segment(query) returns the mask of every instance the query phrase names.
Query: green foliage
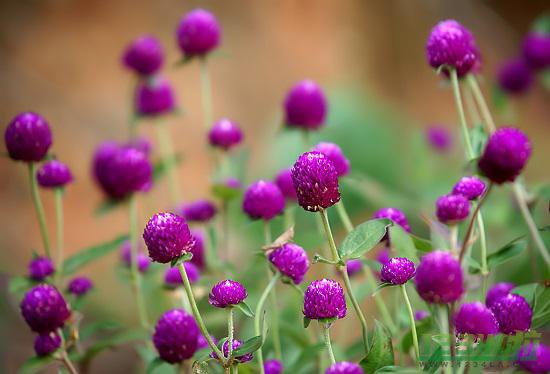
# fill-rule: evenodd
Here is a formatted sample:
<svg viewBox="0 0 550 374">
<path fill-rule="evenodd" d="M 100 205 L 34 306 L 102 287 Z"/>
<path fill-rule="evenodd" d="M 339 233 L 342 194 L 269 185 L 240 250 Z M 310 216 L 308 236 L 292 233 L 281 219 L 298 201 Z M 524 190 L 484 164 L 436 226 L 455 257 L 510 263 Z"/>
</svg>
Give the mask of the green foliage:
<svg viewBox="0 0 550 374">
<path fill-rule="evenodd" d="M 342 259 L 352 259 L 359 258 L 376 246 L 384 236 L 387 230 L 392 224 L 390 220 L 386 219 L 376 219 L 367 221 L 359 225 L 346 236 L 338 250 L 339 254 Z"/>
<path fill-rule="evenodd" d="M 233 352 L 233 356 L 238 357 L 242 356 L 246 354 L 254 352 L 259 349 L 262 345 L 262 337 L 260 336 L 256 336 L 247 340 L 240 346 L 235 350 Z"/>
<path fill-rule="evenodd" d="M 246 302 L 243 301 L 238 304 L 235 305 L 235 307 L 241 311 L 244 315 L 250 318 L 252 318 L 254 317 L 254 313 L 250 307 Z"/>
<path fill-rule="evenodd" d="M 83 267 L 107 255 L 120 247 L 121 244 L 128 239 L 128 235 L 124 234 L 108 242 L 93 246 L 82 250 L 65 260 L 63 264 L 63 271 L 64 275 L 69 275 L 73 274 Z"/>
<path fill-rule="evenodd" d="M 391 240 L 392 245 L 396 250 L 399 257 L 405 257 L 414 262 L 418 264 L 418 258 L 416 252 L 416 248 L 413 240 L 409 234 L 399 225 L 394 225 L 389 228 L 389 236 Z"/>
<path fill-rule="evenodd" d="M 19 369 L 17 374 L 32 374 L 37 373 L 41 371 L 46 367 L 55 362 L 54 356 L 45 356 L 41 357 L 37 356 L 33 356 L 25 361 Z"/>
<path fill-rule="evenodd" d="M 392 343 L 391 334 L 385 326 L 379 321 L 375 320 L 375 326 L 371 344 L 367 356 L 360 361 L 361 366 L 366 373 L 373 373 L 378 369 L 386 366 L 390 366 L 394 365 L 394 355 Z"/>
</svg>

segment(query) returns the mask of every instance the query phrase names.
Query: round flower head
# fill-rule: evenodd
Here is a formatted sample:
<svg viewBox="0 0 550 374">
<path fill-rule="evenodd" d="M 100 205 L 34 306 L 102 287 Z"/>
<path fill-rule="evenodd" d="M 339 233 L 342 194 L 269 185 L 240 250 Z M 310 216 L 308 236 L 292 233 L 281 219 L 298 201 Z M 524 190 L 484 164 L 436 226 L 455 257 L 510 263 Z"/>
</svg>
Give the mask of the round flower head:
<svg viewBox="0 0 550 374">
<path fill-rule="evenodd" d="M 130 241 L 125 241 L 122 245 L 120 249 L 120 255 L 122 260 L 127 267 L 130 268 L 132 264 L 132 260 L 131 245 Z M 138 271 L 144 273 L 142 272 L 146 272 L 150 265 L 150 260 L 147 256 L 142 253 L 142 241 L 138 246 L 137 263 Z"/>
<path fill-rule="evenodd" d="M 414 315 L 415 320 L 420 321 L 428 317 L 429 315 L 429 313 L 427 311 L 423 310 L 417 310 Z"/>
<path fill-rule="evenodd" d="M 34 348 L 36 355 L 40 357 L 49 355 L 57 350 L 61 345 L 61 338 L 56 332 L 52 331 L 51 332 L 47 332 L 36 336 L 34 344 Z"/>
<path fill-rule="evenodd" d="M 192 260 L 191 258 L 190 263 L 194 264 L 198 269 L 204 269 L 206 265 L 205 263 L 204 254 L 205 249 L 204 248 L 204 235 L 202 231 L 195 229 L 191 229 L 191 233 L 195 240 L 195 244 L 191 247 L 190 251 L 193 255 Z"/>
<path fill-rule="evenodd" d="M 178 267 L 170 267 L 166 269 L 164 276 L 164 283 L 167 287 L 171 288 L 175 288 L 183 284 L 183 280 L 179 271 Z M 189 279 L 190 284 L 194 284 L 199 280 L 200 276 L 200 272 L 198 268 L 194 264 L 190 262 L 185 262 L 184 265 L 185 270 Z"/>
<path fill-rule="evenodd" d="M 345 296 L 342 288 L 338 282 L 329 279 L 315 280 L 307 287 L 304 297 L 304 307 L 303 312 L 306 318 L 311 319 L 321 319 L 344 318 L 347 312 Z"/>
<path fill-rule="evenodd" d="M 283 195 L 287 200 L 296 201 L 297 197 L 296 191 L 293 184 L 291 168 L 287 168 L 280 171 L 275 178 L 275 182 L 281 191 Z"/>
<path fill-rule="evenodd" d="M 287 95 L 284 103 L 285 111 L 285 121 L 287 126 L 300 128 L 304 130 L 316 130 L 323 126 L 327 111 L 327 102 L 323 90 L 314 82 L 310 80 L 303 80 L 293 86 Z"/>
<path fill-rule="evenodd" d="M 523 332 L 528 331 L 531 326 L 532 316 L 532 312 L 530 307 L 526 300 L 521 296 L 514 294 L 509 294 L 498 299 L 493 305 L 491 309 L 497 320 L 499 325 L 500 331 L 505 334 L 515 334 L 518 330 Z"/>
<path fill-rule="evenodd" d="M 184 205 L 180 209 L 180 213 L 187 221 L 192 222 L 208 222 L 214 217 L 217 212 L 217 208 L 212 202 L 205 199 L 200 199 Z"/>
<path fill-rule="evenodd" d="M 490 309 L 480 302 L 474 302 L 462 304 L 459 310 L 454 317 L 454 322 L 457 334 L 467 334 L 482 335 L 497 334 L 499 330 L 498 322 Z"/>
<path fill-rule="evenodd" d="M 173 111 L 175 107 L 175 103 L 174 94 L 171 86 L 167 80 L 161 77 L 156 77 L 151 79 L 140 81 L 136 88 L 135 95 L 135 109 L 138 114 L 144 116 L 155 116 L 164 114 Z"/>
<path fill-rule="evenodd" d="M 332 162 L 336 170 L 339 177 L 344 176 L 348 174 L 350 169 L 350 161 L 347 159 L 339 146 L 333 143 L 327 142 L 319 142 L 313 149 L 313 151 L 321 152 L 327 156 Z"/>
<path fill-rule="evenodd" d="M 46 161 L 38 170 L 36 176 L 39 185 L 45 188 L 51 188 L 62 187 L 69 183 L 73 180 L 72 174 L 69 168 L 63 163 L 59 161 L 55 160 Z"/>
<path fill-rule="evenodd" d="M 5 144 L 10 157 L 14 160 L 33 162 L 42 160 L 46 155 L 52 143 L 52 136 L 51 131 L 47 122 L 43 117 L 38 114 L 31 112 L 23 112 L 14 117 L 8 125 L 5 132 Z"/>
<path fill-rule="evenodd" d="M 217 47 L 220 43 L 221 29 L 215 16 L 211 13 L 202 9 L 196 9 L 186 14 L 179 24 L 176 33 L 178 45 L 186 58 L 205 55 Z"/>
<path fill-rule="evenodd" d="M 247 295 L 247 291 L 245 287 L 238 282 L 227 279 L 219 282 L 213 287 L 209 296 L 209 303 L 214 306 L 219 308 L 223 308 L 234 305 L 238 304 L 246 299 Z"/>
<path fill-rule="evenodd" d="M 469 200 L 474 200 L 480 197 L 485 191 L 485 183 L 476 177 L 470 176 L 472 177 L 462 177 L 455 185 L 452 190 L 452 194 L 458 195 L 462 195 Z"/>
<path fill-rule="evenodd" d="M 447 127 L 434 125 L 430 127 L 426 130 L 426 137 L 431 147 L 437 151 L 441 152 L 445 152 L 449 150 L 452 146 L 452 135 Z"/>
<path fill-rule="evenodd" d="M 244 363 L 252 360 L 253 356 L 252 352 L 241 356 L 235 357 L 235 360 L 240 363 Z M 223 345 L 222 350 L 222 352 L 225 358 L 227 358 L 229 354 L 229 341 L 226 340 Z M 242 343 L 241 341 L 237 339 L 233 339 L 232 346 L 232 351 L 234 351 L 243 344 Z M 211 352 L 211 357 L 216 358 L 217 358 L 217 356 L 215 352 Z"/>
<path fill-rule="evenodd" d="M 325 372 L 325 374 L 363 374 L 364 372 L 362 368 L 357 364 L 352 362 L 343 361 L 341 362 L 335 362 L 337 363 L 331 365 Z"/>
<path fill-rule="evenodd" d="M 199 333 L 199 328 L 196 322 L 192 316 L 183 310 L 179 309 L 173 309 L 164 313 L 159 319 L 155 326 L 155 330 L 152 339 L 155 347 L 161 359 L 171 364 L 179 363 L 187 359 L 191 358 L 197 349 Z"/>
<path fill-rule="evenodd" d="M 148 138 L 144 137 L 135 137 L 127 142 L 125 145 L 127 147 L 133 148 L 143 153 L 147 156 L 149 156 L 153 148 L 153 146 L 151 142 Z"/>
<path fill-rule="evenodd" d="M 520 173 L 526 164 L 531 154 L 531 146 L 529 140 L 525 134 L 516 128 L 506 127 L 497 130 L 491 135 L 487 143 L 479 161 L 478 166 L 481 172 L 494 183 L 501 184 L 507 182 L 513 182 Z"/>
<path fill-rule="evenodd" d="M 529 343 L 529 344 L 522 347 L 518 353 L 517 361 L 521 369 L 522 369 L 530 373 L 545 374 L 550 372 L 550 347 L 539 342 L 535 347 L 533 343 Z"/>
<path fill-rule="evenodd" d="M 346 262 L 346 269 L 348 276 L 352 276 L 358 273 L 362 270 L 363 266 L 363 265 L 360 259 L 351 259 Z"/>
<path fill-rule="evenodd" d="M 61 293 L 55 287 L 47 284 L 41 284 L 34 287 L 26 293 L 20 305 L 22 315 L 29 326 L 32 330 L 38 333 L 46 333 L 62 327 L 71 314 L 69 308 Z"/>
<path fill-rule="evenodd" d="M 437 250 L 426 254 L 422 257 L 419 265 L 417 266 L 415 280 L 417 292 L 422 299 L 429 303 L 437 303 L 442 304 L 454 302 L 460 299 L 464 291 L 463 271 L 458 261 L 449 253 L 441 250 Z"/>
<path fill-rule="evenodd" d="M 68 292 L 76 296 L 82 296 L 89 292 L 92 289 L 93 285 L 92 281 L 87 277 L 76 277 L 72 279 L 69 283 L 68 288 Z"/>
<path fill-rule="evenodd" d="M 536 70 L 544 69 L 550 66 L 550 34 L 539 32 L 532 32 L 525 37 L 522 44 L 523 53 L 523 57 L 530 67 Z"/>
<path fill-rule="evenodd" d="M 47 257 L 36 257 L 29 263 L 28 267 L 29 277 L 36 281 L 42 281 L 55 272 L 54 263 Z"/>
<path fill-rule="evenodd" d="M 228 150 L 241 143 L 243 138 L 243 134 L 241 130 L 238 125 L 234 122 L 227 119 L 221 119 L 213 125 L 209 133 L 209 141 L 212 146 L 218 147 L 224 150 Z"/>
<path fill-rule="evenodd" d="M 373 219 L 389 219 L 395 223 L 401 226 L 405 231 L 410 232 L 411 230 L 407 218 L 404 213 L 400 210 L 395 208 L 383 208 L 376 211 L 373 215 Z"/>
<path fill-rule="evenodd" d="M 295 284 L 300 284 L 302 281 L 309 267 L 309 262 L 306 251 L 301 247 L 293 243 L 287 243 L 282 246 L 272 251 L 268 256 L 269 260 L 273 265 L 278 270 L 284 275 L 292 279 Z"/>
<path fill-rule="evenodd" d="M 259 180 L 248 187 L 244 194 L 242 205 L 243 210 L 252 220 L 262 219 L 267 221 L 282 213 L 285 206 L 285 200 L 281 191 L 276 184 L 270 181 L 263 180 Z"/>
<path fill-rule="evenodd" d="M 281 362 L 276 359 L 270 359 L 265 361 L 264 366 L 264 370 L 265 374 L 281 374 L 283 371 L 283 366 Z"/>
<path fill-rule="evenodd" d="M 514 283 L 506 282 L 500 282 L 492 286 L 488 291 L 486 297 L 486 303 L 487 307 L 492 308 L 495 303 L 502 297 L 508 295 L 515 287 Z"/>
<path fill-rule="evenodd" d="M 126 49 L 123 56 L 123 62 L 125 66 L 142 76 L 148 76 L 157 72 L 162 66 L 164 59 L 164 52 L 160 41 L 152 35 L 144 35 L 131 42 Z"/>
<path fill-rule="evenodd" d="M 443 223 L 450 224 L 455 224 L 464 220 L 468 217 L 470 210 L 470 204 L 468 199 L 464 195 L 456 194 L 451 194 L 447 195 L 444 195 L 438 198 L 436 202 L 436 215 L 439 221 Z"/>
<path fill-rule="evenodd" d="M 508 94 L 519 94 L 523 93 L 529 89 L 532 83 L 532 74 L 529 66 L 520 58 L 505 62 L 500 68 L 497 77 L 500 88 Z"/>
<path fill-rule="evenodd" d="M 455 68 L 459 77 L 466 75 L 476 64 L 479 58 L 479 51 L 477 47 L 473 36 L 469 30 L 455 20 L 446 20 L 440 22 L 432 29 L 426 44 L 426 54 L 429 65 L 435 69 L 444 68 Z"/>
<path fill-rule="evenodd" d="M 177 258 L 190 251 L 193 246 L 195 241 L 191 234 L 185 219 L 177 215 L 170 213 L 156 213 L 148 222 L 143 233 L 143 237 L 149 252 L 149 256 L 153 261 L 161 263 L 167 263 Z"/>
<path fill-rule="evenodd" d="M 415 275 L 415 268 L 413 262 L 406 258 L 392 258 L 382 267 L 381 272 L 381 277 L 382 281 L 387 283 L 391 283 L 395 285 L 399 285 L 404 284 Z"/>
<path fill-rule="evenodd" d="M 340 199 L 340 195 L 338 181 L 338 174 L 334 165 L 327 156 L 319 152 L 307 152 L 299 156 L 292 169 L 292 176 L 293 182 L 298 198 L 298 202 L 305 210 L 315 212 L 329 207 L 337 203 Z"/>
<path fill-rule="evenodd" d="M 209 346 L 207 339 L 201 334 L 199 334 L 198 339 L 197 346 L 197 350 L 198 350 L 210 347 Z M 211 336 L 212 341 L 217 345 L 218 341 L 217 340 L 214 336 Z"/>
</svg>

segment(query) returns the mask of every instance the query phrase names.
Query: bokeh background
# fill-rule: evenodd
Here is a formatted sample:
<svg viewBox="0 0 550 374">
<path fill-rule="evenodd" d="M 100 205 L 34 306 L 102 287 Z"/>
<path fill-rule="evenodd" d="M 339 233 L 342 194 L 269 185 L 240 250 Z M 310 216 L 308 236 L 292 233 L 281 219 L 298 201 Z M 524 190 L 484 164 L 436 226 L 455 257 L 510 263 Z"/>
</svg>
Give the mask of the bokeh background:
<svg viewBox="0 0 550 374">
<path fill-rule="evenodd" d="M 281 131 L 281 103 L 288 88 L 295 82 L 306 77 L 316 80 L 329 92 L 331 108 L 327 127 L 310 141 L 324 139 L 338 142 L 352 160 L 354 181 L 343 185 L 356 223 L 383 205 L 400 205 L 410 216 L 416 233 L 426 232 L 420 214 L 433 215 L 433 201 L 436 195 L 446 192 L 464 170 L 459 137 L 455 138 L 455 150 L 442 156 L 428 148 L 422 132 L 430 124 L 439 122 L 458 135 L 457 117 L 450 90 L 425 63 L 424 46 L 430 28 L 441 19 L 455 18 L 472 30 L 483 53 L 483 90 L 490 96 L 500 61 L 518 54 L 522 36 L 529 30 L 534 19 L 548 9 L 547 1 L 410 1 L 406 0 L 290 1 L 147 1 L 125 0 L 109 1 L 61 0 L 57 1 L 1 0 L 0 5 L 0 121 L 3 129 L 16 113 L 29 109 L 46 116 L 54 133 L 54 153 L 71 166 L 76 181 L 66 190 L 66 250 L 69 255 L 127 231 L 126 213 L 122 208 L 99 217 L 93 213 L 103 198 L 90 176 L 90 161 L 95 145 L 106 139 L 125 140 L 131 109 L 131 92 L 134 77 L 122 68 L 120 60 L 123 48 L 132 38 L 150 32 L 162 40 L 167 56 L 164 72 L 176 89 L 178 103 L 185 114 L 168 118 L 176 147 L 185 157 L 178 169 L 186 200 L 209 196 L 209 176 L 214 165 L 205 148 L 202 122 L 198 63 L 175 68 L 180 55 L 175 43 L 174 30 L 182 14 L 195 7 L 204 7 L 214 12 L 223 26 L 222 48 L 210 61 L 215 117 L 229 117 L 240 123 L 246 135 L 247 158 L 247 182 L 259 177 L 271 178 L 278 169 L 291 164 L 302 147 L 301 138 L 295 132 Z M 18 314 L 17 301 L 7 294 L 8 276 L 25 274 L 31 250 L 40 250 L 40 238 L 28 189 L 25 168 L 5 157 L 0 158 L 0 204 L 2 208 L 0 242 L 1 299 L 0 304 L 0 371 L 11 373 L 32 353 L 32 335 Z M 550 92 L 538 81 L 527 94 L 508 100 L 506 110 L 495 111 L 498 123 L 514 123 L 530 135 L 534 150 L 525 177 L 532 186 L 549 181 L 550 129 Z M 116 253 L 84 269 L 94 280 L 97 288 L 87 304 L 90 319 L 106 316 L 135 323 L 134 303 L 127 284 L 121 283 L 115 267 Z M 116 352 L 105 352 L 93 363 L 92 372 L 111 373 L 138 369 L 133 352 L 125 347 Z M 494 223 L 493 248 L 515 237 L 504 229 L 514 209 L 506 191 L 499 191 L 504 208 L 495 208 L 489 221 Z M 150 214 L 168 206 L 164 182 L 159 184 L 142 204 L 140 226 Z M 232 241 L 243 253 L 252 252 L 258 245 L 240 239 L 259 229 L 254 223 L 236 231 Z M 41 195 L 53 230 L 53 196 L 46 191 Z M 549 219 L 543 203 L 537 207 L 541 225 Z M 151 126 L 145 122 L 139 132 L 152 137 Z M 517 223 L 519 233 L 525 232 L 520 219 Z"/>
</svg>

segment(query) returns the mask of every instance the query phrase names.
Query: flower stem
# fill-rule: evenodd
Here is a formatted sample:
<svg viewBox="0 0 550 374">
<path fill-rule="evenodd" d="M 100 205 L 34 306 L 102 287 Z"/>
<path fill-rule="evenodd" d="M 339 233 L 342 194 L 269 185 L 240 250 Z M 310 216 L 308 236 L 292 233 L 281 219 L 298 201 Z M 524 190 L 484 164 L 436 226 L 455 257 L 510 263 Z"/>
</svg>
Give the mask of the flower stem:
<svg viewBox="0 0 550 374">
<path fill-rule="evenodd" d="M 292 206 L 286 206 L 284 212 L 284 225 L 285 229 L 287 229 L 295 225 L 295 208 Z"/>
<path fill-rule="evenodd" d="M 487 245 L 485 232 L 483 218 L 481 213 L 478 209 L 477 220 L 477 224 L 480 236 L 480 250 L 481 264 L 482 286 L 482 292 L 481 299 L 485 300 L 488 285 L 489 271 L 487 259 Z"/>
<path fill-rule="evenodd" d="M 228 365 L 230 365 L 232 360 L 233 348 L 234 324 L 233 326 L 233 307 L 229 307 L 228 314 L 228 343 L 229 341 L 228 348 L 228 355 L 227 359 L 228 361 Z"/>
<path fill-rule="evenodd" d="M 63 207 L 63 188 L 55 188 L 54 193 L 55 197 L 56 229 L 57 258 L 56 275 L 59 281 L 63 273 L 63 252 L 64 230 Z"/>
<path fill-rule="evenodd" d="M 207 59 L 204 57 L 200 59 L 200 67 L 201 89 L 202 98 L 203 116 L 203 123 L 205 130 L 208 130 L 212 124 L 212 95 L 210 77 L 208 68 Z"/>
<path fill-rule="evenodd" d="M 39 223 L 45 253 L 48 258 L 51 258 L 49 239 L 47 228 L 45 215 L 44 210 L 38 189 L 36 179 L 36 163 L 32 162 L 28 162 L 29 181 L 31 189 L 31 193 L 32 197 Z"/>
<path fill-rule="evenodd" d="M 456 107 L 457 107 L 461 128 L 463 135 L 465 147 L 470 158 L 475 154 L 470 140 L 469 132 L 467 124 L 459 86 L 458 77 L 456 69 L 451 69 L 450 73 Z"/>
<path fill-rule="evenodd" d="M 438 309 L 439 309 L 439 326 L 441 330 L 441 334 L 443 339 L 449 339 L 451 346 L 453 343 L 453 337 L 450 336 L 448 320 L 448 315 L 446 305 L 440 305 Z M 442 373 L 448 373 L 450 372 L 449 367 L 445 366 L 442 371 Z M 444 349 L 442 348 L 442 352 L 444 352 Z"/>
<path fill-rule="evenodd" d="M 455 255 L 457 254 L 458 248 L 458 226 L 457 224 L 453 224 L 449 226 L 449 237 L 450 237 L 449 241 L 451 253 Z"/>
<path fill-rule="evenodd" d="M 268 296 L 280 277 L 280 272 L 276 272 L 272 277 L 268 284 L 264 290 L 260 298 L 256 307 L 254 318 L 254 328 L 255 336 L 261 336 L 262 334 L 260 323 L 262 317 L 263 311 L 263 306 Z M 256 355 L 258 358 L 259 365 L 261 373 L 264 373 L 263 363 L 264 365 L 262 350 L 261 346 L 257 351 Z M 262 335 L 262 341 L 265 341 L 265 337 Z"/>
<path fill-rule="evenodd" d="M 343 224 L 349 234 L 353 229 L 353 225 L 345 207 L 342 200 L 336 204 L 337 211 Z"/>
<path fill-rule="evenodd" d="M 330 334 L 329 329 L 330 331 L 330 327 L 325 324 L 323 324 L 323 328 L 324 342 L 327 349 L 329 353 L 331 364 L 335 364 L 336 362 L 331 343 Z"/>
<path fill-rule="evenodd" d="M 78 372 L 69 357 L 67 353 L 67 346 L 63 333 L 63 331 L 60 327 L 58 330 L 58 334 L 61 340 L 61 351 L 60 358 L 61 360 L 68 370 L 70 374 L 78 374 Z"/>
<path fill-rule="evenodd" d="M 405 303 L 407 307 L 408 312 L 411 325 L 411 330 L 415 354 L 416 363 L 419 367 L 420 363 L 420 357 L 418 339 L 416 327 L 415 320 L 412 308 L 407 292 L 405 283 L 400 286 Z"/>
<path fill-rule="evenodd" d="M 479 107 L 485 124 L 488 129 L 489 133 L 496 131 L 496 127 L 483 95 L 476 78 L 474 74 L 468 74 L 466 79 L 473 94 L 476 102 Z"/>
<path fill-rule="evenodd" d="M 462 263 L 467 248 L 469 244 L 470 237 L 472 233 L 473 229 L 473 225 L 477 215 L 478 215 L 481 208 L 492 188 L 492 183 L 489 183 L 484 194 L 480 199 L 473 213 L 468 226 L 466 233 L 465 233 L 461 249 L 459 253 L 459 261 Z"/>
<path fill-rule="evenodd" d="M 166 123 L 157 123 L 155 126 L 157 132 L 157 136 L 163 164 L 167 172 L 168 186 L 172 204 L 177 204 L 181 202 L 181 187 L 177 173 L 177 167 L 176 158 L 170 134 Z"/>
</svg>

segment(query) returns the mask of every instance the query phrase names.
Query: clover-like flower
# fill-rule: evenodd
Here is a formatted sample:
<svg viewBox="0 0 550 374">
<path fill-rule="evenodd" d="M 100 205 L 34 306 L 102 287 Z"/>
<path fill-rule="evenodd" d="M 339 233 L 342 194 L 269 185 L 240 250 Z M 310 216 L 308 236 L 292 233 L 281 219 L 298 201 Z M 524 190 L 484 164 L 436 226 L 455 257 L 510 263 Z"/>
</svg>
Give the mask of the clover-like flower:
<svg viewBox="0 0 550 374">
<path fill-rule="evenodd" d="M 497 320 L 499 325 L 500 332 L 512 335 L 518 332 L 524 332 L 530 330 L 532 319 L 532 311 L 526 300 L 522 296 L 514 294 L 509 294 L 500 298 L 492 305 L 491 309 Z"/>
<path fill-rule="evenodd" d="M 541 32 L 531 32 L 523 39 L 522 45 L 523 57 L 532 69 L 537 70 L 541 70 L 550 66 L 550 34 Z"/>
<path fill-rule="evenodd" d="M 178 44 L 185 57 L 190 58 L 197 56 L 204 56 L 213 50 L 219 45 L 221 36 L 221 28 L 215 16 L 211 13 L 203 9 L 195 9 L 186 14 L 177 27 L 176 35 Z"/>
<path fill-rule="evenodd" d="M 533 76 L 529 65 L 522 59 L 514 59 L 505 62 L 498 70 L 497 78 L 500 89 L 509 94 L 514 95 L 518 95 L 527 91 L 533 83 Z"/>
<path fill-rule="evenodd" d="M 428 142 L 431 147 L 435 150 L 439 152 L 445 152 L 449 151 L 452 146 L 453 141 L 452 135 L 449 130 L 445 127 L 440 125 L 432 125 L 426 129 L 425 135 Z"/>
<path fill-rule="evenodd" d="M 212 127 L 208 135 L 209 141 L 212 146 L 220 148 L 226 151 L 236 146 L 242 142 L 243 138 L 243 134 L 238 124 L 228 119 L 224 118 L 216 122 Z"/>
<path fill-rule="evenodd" d="M 453 186 L 452 194 L 458 195 L 462 195 L 469 200 L 475 200 L 480 197 L 484 193 L 486 188 L 485 183 L 478 178 L 474 176 L 467 177 L 463 177 Z"/>
<path fill-rule="evenodd" d="M 285 122 L 287 126 L 299 128 L 305 130 L 317 130 L 324 125 L 327 112 L 327 101 L 324 93 L 320 86 L 310 80 L 303 80 L 294 85 L 287 94 L 284 104 L 285 114 Z"/>
<path fill-rule="evenodd" d="M 282 364 L 279 360 L 275 359 L 269 359 L 264 362 L 264 370 L 265 374 L 281 374 L 283 371 L 283 366 Z"/>
<path fill-rule="evenodd" d="M 149 76 L 157 72 L 163 64 L 164 60 L 164 51 L 160 42 L 157 38 L 151 35 L 143 35 L 134 40 L 127 46 L 122 59 L 125 66 L 134 71 L 139 75 L 144 76 Z"/>
<path fill-rule="evenodd" d="M 436 216 L 440 222 L 451 225 L 463 221 L 468 217 L 470 210 L 470 204 L 468 199 L 464 195 L 456 194 L 450 194 L 448 195 L 444 195 L 438 198 L 436 202 Z"/>
<path fill-rule="evenodd" d="M 382 267 L 381 272 L 381 280 L 384 282 L 391 283 L 395 285 L 400 285 L 404 284 L 415 275 L 415 267 L 413 262 L 406 258 L 398 258 L 392 258 Z"/>
<path fill-rule="evenodd" d="M 492 311 L 480 302 L 474 302 L 462 304 L 460 308 L 454 317 L 454 322 L 457 334 L 467 334 L 482 335 L 497 334 L 499 331 L 499 325 Z"/>
<path fill-rule="evenodd" d="M 41 284 L 34 287 L 26 293 L 20 305 L 21 312 L 23 317 L 31 329 L 38 333 L 48 333 L 62 327 L 71 314 L 69 307 L 60 292 L 53 286 L 46 284 Z"/>
<path fill-rule="evenodd" d="M 537 344 L 531 343 L 527 344 L 520 349 L 518 353 L 517 362 L 519 364 L 520 368 L 530 373 L 539 374 L 546 374 L 550 372 L 550 347 L 542 343 L 538 342 Z"/>
<path fill-rule="evenodd" d="M 210 221 L 217 213 L 217 209 L 214 203 L 206 199 L 199 199 L 183 205 L 179 209 L 180 215 L 184 217 L 188 222 L 200 222 L 202 223 Z"/>
<path fill-rule="evenodd" d="M 135 92 L 134 102 L 136 113 L 142 116 L 158 116 L 172 112 L 175 108 L 175 96 L 171 85 L 163 76 L 156 76 L 152 78 L 138 82 Z"/>
<path fill-rule="evenodd" d="M 155 330 L 152 339 L 155 347 L 161 359 L 171 364 L 180 363 L 185 360 L 191 358 L 197 349 L 199 333 L 199 328 L 196 322 L 192 316 L 183 310 L 179 309 L 173 309 L 164 313 L 159 319 L 155 326 Z"/>
<path fill-rule="evenodd" d="M 306 251 L 301 247 L 293 243 L 287 243 L 282 246 L 270 252 L 268 256 L 269 260 L 273 265 L 278 270 L 284 275 L 290 277 L 295 284 L 300 284 L 302 281 L 310 265 Z"/>
<path fill-rule="evenodd" d="M 235 360 L 240 363 L 244 363 L 252 360 L 253 356 L 253 354 L 252 353 L 248 353 L 241 356 L 239 356 L 235 357 Z M 225 359 L 229 356 L 229 341 L 226 340 L 223 345 L 222 350 Z M 236 350 L 242 345 L 241 341 L 237 339 L 233 339 L 232 346 L 232 353 Z M 215 352 L 211 352 L 211 357 L 216 358 L 214 359 L 219 359 L 216 353 Z"/>
<path fill-rule="evenodd" d="M 296 191 L 293 184 L 291 168 L 287 168 L 280 171 L 275 178 L 275 182 L 281 191 L 286 200 L 293 201 L 297 201 L 297 196 Z"/>
<path fill-rule="evenodd" d="M 285 200 L 281 191 L 276 184 L 270 181 L 260 180 L 249 186 L 244 195 L 242 205 L 243 210 L 252 220 L 262 219 L 267 221 L 282 213 L 285 206 Z"/>
<path fill-rule="evenodd" d="M 409 232 L 411 231 L 409 223 L 407 218 L 405 214 L 400 209 L 389 207 L 385 207 L 387 208 L 382 208 L 377 211 L 373 214 L 373 219 L 389 219 L 400 226 L 406 231 Z"/>
<path fill-rule="evenodd" d="M 161 263 L 167 263 L 177 258 L 190 251 L 193 246 L 195 241 L 191 234 L 188 226 L 184 218 L 174 214 L 173 213 L 156 213 L 148 222 L 143 233 L 143 238 L 149 251 L 149 256 L 153 261 Z"/>
<path fill-rule="evenodd" d="M 80 276 L 72 279 L 69 283 L 67 288 L 68 292 L 78 297 L 82 296 L 89 292 L 93 287 L 93 283 L 88 277 Z"/>
<path fill-rule="evenodd" d="M 487 307 L 491 308 L 500 298 L 507 295 L 516 287 L 514 283 L 508 282 L 500 282 L 495 284 L 487 291 L 486 298 L 485 302 Z"/>
<path fill-rule="evenodd" d="M 48 257 L 44 257 L 40 256 L 32 259 L 28 266 L 28 272 L 30 278 L 36 281 L 42 281 L 55 272 L 54 264 Z"/>
<path fill-rule="evenodd" d="M 358 364 L 351 362 L 345 361 L 337 362 L 329 367 L 325 372 L 325 374 L 364 374 L 363 369 Z"/>
<path fill-rule="evenodd" d="M 333 280 L 327 279 L 320 279 L 312 282 L 306 289 L 304 297 L 304 307 L 303 312 L 306 318 L 319 320 L 336 318 L 340 319 L 345 317 L 347 312 L 346 302 L 344 292 L 339 283 Z"/>
<path fill-rule="evenodd" d="M 46 155 L 52 143 L 52 134 L 47 121 L 41 115 L 31 112 L 23 112 L 14 117 L 8 125 L 5 131 L 5 143 L 9 156 L 14 160 L 29 162 L 34 162 L 41 161 Z"/>
<path fill-rule="evenodd" d="M 214 306 L 220 308 L 226 308 L 226 307 L 238 304 L 243 301 L 248 296 L 246 288 L 238 282 L 231 280 L 227 279 L 219 282 L 213 287 L 209 296 L 209 303 Z"/>
<path fill-rule="evenodd" d="M 60 347 L 62 342 L 60 337 L 58 333 L 54 331 L 50 331 L 36 336 L 34 344 L 34 348 L 36 355 L 40 357 L 49 355 L 54 352 Z"/>
<path fill-rule="evenodd" d="M 164 276 L 164 284 L 169 288 L 175 288 L 184 284 L 181 274 L 178 267 L 170 267 L 166 269 Z M 184 267 L 189 280 L 190 284 L 194 284 L 199 280 L 200 276 L 200 272 L 198 268 L 193 263 L 189 262 L 185 262 Z"/>
<path fill-rule="evenodd" d="M 313 148 L 313 152 L 314 151 L 320 152 L 326 155 L 332 162 L 336 170 L 339 177 L 344 176 L 348 174 L 350 170 L 350 162 L 345 156 L 341 148 L 337 144 L 328 142 L 320 142 Z"/>
<path fill-rule="evenodd" d="M 73 177 L 71 172 L 67 165 L 57 160 L 49 160 L 44 163 L 38 170 L 36 176 L 38 183 L 41 187 L 48 188 L 58 188 L 63 187 L 72 181 Z"/>
<path fill-rule="evenodd" d="M 422 299 L 429 303 L 433 303 L 444 304 L 454 302 L 460 299 L 464 291 L 463 271 L 457 259 L 447 252 L 439 250 L 436 250 L 423 256 L 416 270 L 415 280 L 417 292 Z"/>
</svg>

